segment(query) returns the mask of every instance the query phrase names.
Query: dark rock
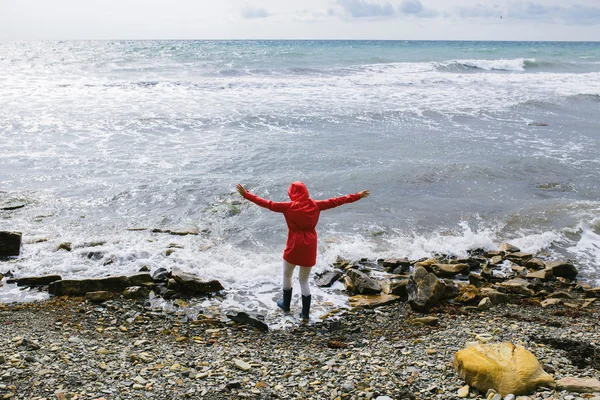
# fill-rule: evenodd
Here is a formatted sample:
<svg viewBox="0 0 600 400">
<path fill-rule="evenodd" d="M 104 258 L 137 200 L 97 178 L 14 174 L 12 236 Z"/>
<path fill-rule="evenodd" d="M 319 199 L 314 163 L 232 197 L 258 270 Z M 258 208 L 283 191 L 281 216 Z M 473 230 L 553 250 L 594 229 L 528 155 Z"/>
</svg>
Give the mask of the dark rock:
<svg viewBox="0 0 600 400">
<path fill-rule="evenodd" d="M 343 276 L 343 272 L 336 270 L 326 271 L 320 274 L 315 274 L 315 284 L 319 287 L 330 287 Z"/>
<path fill-rule="evenodd" d="M 185 272 L 178 271 L 173 273 L 173 278 L 178 284 L 182 293 L 189 295 L 199 295 L 217 292 L 224 289 L 221 283 L 217 280 L 207 281 L 202 281 L 199 277 Z"/>
<path fill-rule="evenodd" d="M 269 328 L 267 324 L 264 321 L 264 316 L 253 313 L 248 313 L 241 311 L 230 311 L 225 315 L 230 319 L 240 324 L 249 325 L 254 327 L 264 332 L 268 332 Z"/>
<path fill-rule="evenodd" d="M 64 242 L 60 244 L 59 244 L 55 251 L 64 250 L 69 252 L 72 251 L 72 243 L 70 242 Z"/>
<path fill-rule="evenodd" d="M 533 258 L 528 260 L 527 260 L 524 265 L 525 268 L 536 270 L 542 270 L 546 268 L 544 261 L 537 258 Z"/>
<path fill-rule="evenodd" d="M 406 287 L 408 283 L 408 279 L 385 279 L 378 282 L 384 294 L 391 294 L 399 296 L 404 300 L 406 300 L 408 296 L 407 292 Z"/>
<path fill-rule="evenodd" d="M 578 273 L 577 269 L 570 260 L 561 260 L 557 261 L 548 262 L 546 265 L 547 268 L 552 270 L 553 275 L 557 277 L 562 277 L 570 279 L 575 279 Z"/>
<path fill-rule="evenodd" d="M 498 291 L 490 289 L 490 290 L 483 292 L 482 294 L 488 297 L 493 305 L 495 305 L 508 303 L 512 300 L 508 294 L 502 293 Z"/>
<path fill-rule="evenodd" d="M 490 259 L 494 257 L 504 257 L 504 251 L 486 251 L 484 255 L 485 257 Z"/>
<path fill-rule="evenodd" d="M 63 279 L 58 275 L 51 275 L 47 276 L 31 277 L 27 277 L 21 278 L 8 280 L 7 283 L 15 283 L 19 286 L 25 286 L 29 287 L 49 285 L 51 283 Z"/>
<path fill-rule="evenodd" d="M 177 292 L 181 291 L 181 288 L 178 282 L 173 278 L 169 278 L 167 282 L 167 288 L 174 291 L 178 291 Z"/>
<path fill-rule="evenodd" d="M 22 208 L 26 206 L 26 204 L 24 201 L 16 200 L 10 200 L 6 201 L 0 202 L 0 210 L 10 211 Z"/>
<path fill-rule="evenodd" d="M 82 253 L 83 256 L 89 258 L 87 259 L 96 260 L 100 260 L 105 257 L 106 252 L 104 251 L 89 251 Z"/>
<path fill-rule="evenodd" d="M 507 259 L 512 262 L 519 265 L 524 265 L 528 260 L 532 259 L 533 255 L 528 253 L 518 252 L 514 252 L 507 255 L 506 258 Z"/>
<path fill-rule="evenodd" d="M 343 270 L 348 266 L 350 265 L 350 261 L 342 258 L 338 256 L 333 264 L 334 268 L 340 269 Z"/>
<path fill-rule="evenodd" d="M 384 259 L 382 263 L 382 267 L 387 271 L 389 272 L 394 271 L 399 269 L 401 274 L 402 273 L 407 272 L 410 268 L 410 262 L 407 258 L 404 258 L 400 259 Z"/>
<path fill-rule="evenodd" d="M 6 257 L 19 256 L 22 238 L 22 233 L 18 232 L 0 231 L 0 257 Z"/>
<path fill-rule="evenodd" d="M 421 312 L 427 312 L 441 300 L 445 298 L 447 289 L 445 282 L 437 278 L 433 273 L 429 273 L 424 267 L 417 267 L 414 273 L 410 278 L 406 286 L 408 297 L 408 302 L 412 309 Z"/>
<path fill-rule="evenodd" d="M 600 369 L 600 348 L 597 347 L 590 343 L 565 338 L 551 337 L 541 337 L 532 335 L 530 338 L 533 342 L 545 344 L 558 349 L 566 351 L 567 357 L 574 365 L 581 369 L 591 367 L 596 370 Z"/>
<path fill-rule="evenodd" d="M 94 292 L 87 292 L 85 295 L 85 299 L 93 303 L 101 303 L 115 298 L 119 296 L 116 293 L 104 291 L 98 291 Z"/>
<path fill-rule="evenodd" d="M 161 267 L 156 270 L 152 273 L 152 279 L 156 282 L 167 282 L 171 276 L 171 272 L 166 269 Z"/>
<path fill-rule="evenodd" d="M 357 270 L 352 269 L 347 271 L 347 275 L 350 279 L 355 288 L 356 292 L 362 294 L 377 294 L 381 292 L 381 288 L 377 282 L 364 273 Z"/>
<path fill-rule="evenodd" d="M 483 285 L 486 281 L 480 274 L 474 273 L 470 273 L 469 276 L 469 282 L 470 284 L 476 286 L 474 287 L 479 287 Z"/>
<path fill-rule="evenodd" d="M 151 233 L 164 233 L 178 236 L 197 235 L 200 233 L 193 231 L 178 231 L 168 230 L 156 229 L 152 229 Z"/>
<path fill-rule="evenodd" d="M 132 286 L 127 276 L 110 276 L 112 277 L 86 279 L 80 280 L 61 280 L 50 283 L 48 290 L 50 294 L 58 296 L 67 295 L 84 295 L 89 292 L 105 291 L 121 293 L 127 286 Z"/>
<path fill-rule="evenodd" d="M 525 280 L 521 278 L 515 278 L 508 281 L 501 283 L 499 286 L 512 293 L 523 295 L 528 297 L 532 297 L 534 295 L 534 291 L 529 288 L 530 283 Z"/>
<path fill-rule="evenodd" d="M 131 286 L 142 286 L 145 284 L 149 283 L 153 283 L 153 279 L 149 273 L 137 273 L 139 274 L 132 275 L 128 277 Z"/>
<path fill-rule="evenodd" d="M 139 270 L 139 272 L 150 272 L 150 268 L 147 266 L 146 265 L 142 266 Z"/>
<path fill-rule="evenodd" d="M 226 387 L 230 390 L 234 389 L 238 389 L 242 388 L 242 386 L 241 382 L 237 381 L 231 381 L 227 383 Z"/>
<path fill-rule="evenodd" d="M 600 287 L 594 287 L 596 288 L 586 289 L 584 290 L 585 294 L 586 297 L 591 298 L 600 298 Z"/>
<path fill-rule="evenodd" d="M 130 299 L 139 300 L 145 299 L 149 297 L 149 291 L 147 288 L 140 286 L 133 286 L 125 289 L 122 294 L 124 298 Z"/>
</svg>

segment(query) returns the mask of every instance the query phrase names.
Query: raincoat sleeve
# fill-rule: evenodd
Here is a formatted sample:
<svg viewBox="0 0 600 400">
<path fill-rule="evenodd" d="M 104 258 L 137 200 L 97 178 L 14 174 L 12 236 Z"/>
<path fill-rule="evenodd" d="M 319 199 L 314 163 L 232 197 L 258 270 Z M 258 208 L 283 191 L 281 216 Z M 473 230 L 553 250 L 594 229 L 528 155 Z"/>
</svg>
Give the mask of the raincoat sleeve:
<svg viewBox="0 0 600 400">
<path fill-rule="evenodd" d="M 360 199 L 360 193 L 354 193 L 356 194 L 351 194 L 344 196 L 332 198 L 324 200 L 317 200 L 316 203 L 320 210 L 325 210 L 340 206 L 344 204 L 351 203 L 356 201 Z"/>
<path fill-rule="evenodd" d="M 246 190 L 244 198 L 260 206 L 276 212 L 283 212 L 287 210 L 290 206 L 292 202 L 273 202 L 273 201 L 261 198 L 247 191 Z"/>
</svg>

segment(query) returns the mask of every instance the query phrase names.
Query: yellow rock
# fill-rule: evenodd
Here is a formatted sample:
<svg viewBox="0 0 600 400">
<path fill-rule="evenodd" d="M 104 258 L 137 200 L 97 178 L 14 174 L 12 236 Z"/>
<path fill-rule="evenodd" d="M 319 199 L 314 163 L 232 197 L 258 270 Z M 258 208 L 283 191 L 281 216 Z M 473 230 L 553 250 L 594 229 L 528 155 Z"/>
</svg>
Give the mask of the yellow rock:
<svg viewBox="0 0 600 400">
<path fill-rule="evenodd" d="M 392 295 L 384 295 L 357 295 L 349 298 L 348 301 L 352 307 L 373 308 L 398 302 L 401 300 L 400 296 Z"/>
<path fill-rule="evenodd" d="M 494 389 L 503 396 L 510 394 L 520 395 L 529 393 L 539 386 L 555 387 L 555 382 L 551 375 L 545 372 L 534 355 L 520 346 L 516 346 L 511 343 L 496 343 L 492 344 L 481 344 L 458 351 L 455 355 L 453 365 L 461 377 L 465 380 L 467 384 L 485 393 L 488 389 Z"/>
</svg>

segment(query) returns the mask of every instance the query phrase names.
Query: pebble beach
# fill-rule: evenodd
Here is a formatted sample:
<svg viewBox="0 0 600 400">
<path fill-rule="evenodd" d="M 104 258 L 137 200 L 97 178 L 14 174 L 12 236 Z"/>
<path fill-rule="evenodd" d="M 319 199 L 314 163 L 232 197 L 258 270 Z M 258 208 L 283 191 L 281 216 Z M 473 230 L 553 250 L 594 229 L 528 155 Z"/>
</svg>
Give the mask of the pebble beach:
<svg viewBox="0 0 600 400">
<path fill-rule="evenodd" d="M 197 319 L 188 320 L 183 310 L 161 311 L 131 300 L 116 299 L 97 305 L 76 297 L 57 297 L 48 301 L 0 306 L 0 399 L 165 399 L 188 398 L 211 399 L 457 399 L 465 384 L 452 367 L 453 355 L 471 341 L 507 341 L 523 346 L 534 354 L 546 370 L 557 379 L 568 376 L 600 378 L 599 357 L 594 353 L 577 360 L 566 350 L 542 343 L 542 339 L 571 340 L 597 347 L 600 337 L 597 325 L 600 308 L 594 302 L 586 309 L 572 310 L 561 305 L 543 308 L 526 299 L 520 304 L 501 305 L 486 311 L 466 311 L 451 304 L 440 305 L 427 315 L 414 312 L 404 302 L 372 309 L 350 309 L 336 316 L 287 329 L 265 332 L 227 320 L 199 315 Z M 516 399 L 600 399 L 600 394 L 580 394 L 541 388 L 536 392 Z M 470 390 L 466 398 L 492 398 L 493 394 Z"/>
</svg>

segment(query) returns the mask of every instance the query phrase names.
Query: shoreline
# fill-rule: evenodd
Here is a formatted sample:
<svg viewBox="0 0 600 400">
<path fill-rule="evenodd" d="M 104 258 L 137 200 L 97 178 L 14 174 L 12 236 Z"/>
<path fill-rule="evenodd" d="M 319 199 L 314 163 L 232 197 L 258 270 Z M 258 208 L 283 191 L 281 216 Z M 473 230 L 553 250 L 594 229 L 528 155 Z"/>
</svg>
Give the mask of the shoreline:
<svg viewBox="0 0 600 400">
<path fill-rule="evenodd" d="M 557 379 L 567 376 L 600 378 L 598 366 L 577 367 L 569 360 L 567 352 L 539 342 L 540 338 L 571 339 L 599 346 L 600 332 L 597 327 L 600 308 L 597 303 L 586 309 L 572 310 L 560 304 L 543 309 L 525 300 L 515 304 L 500 305 L 486 311 L 467 312 L 458 305 L 446 304 L 435 307 L 428 315 L 439 320 L 433 326 L 414 324 L 413 320 L 424 315 L 413 311 L 404 302 L 372 309 L 352 309 L 332 318 L 265 333 L 253 328 L 222 319 L 199 316 L 195 321 L 182 318 L 183 311 L 157 312 L 133 300 L 120 299 L 110 300 L 99 305 L 87 302 L 81 297 L 57 297 L 43 302 L 0 305 L 0 397 L 19 399 L 113 399 L 146 398 L 161 399 L 184 398 L 223 399 L 234 398 L 375 399 L 379 396 L 395 399 L 457 399 L 457 391 L 466 384 L 452 368 L 452 356 L 478 334 L 491 334 L 494 342 L 507 341 L 524 346 L 534 354 L 547 371 Z M 546 398 L 571 400 L 600 397 L 539 389 L 536 393 L 520 399 Z M 470 398 L 487 398 L 472 389 Z"/>
</svg>

